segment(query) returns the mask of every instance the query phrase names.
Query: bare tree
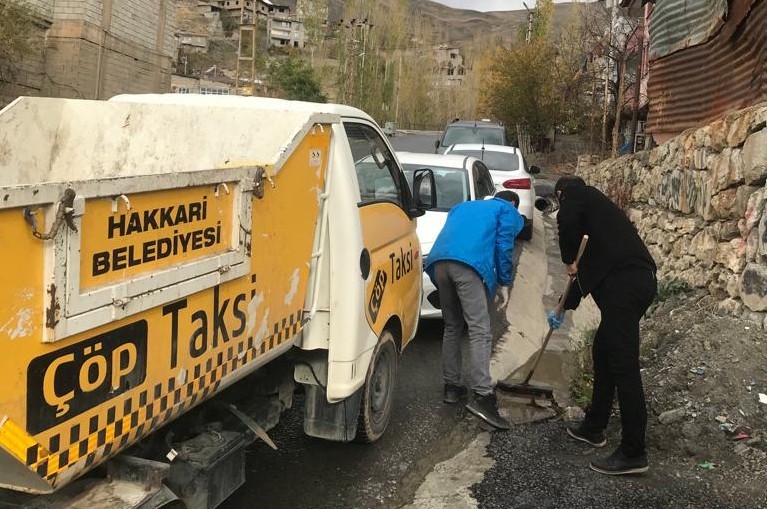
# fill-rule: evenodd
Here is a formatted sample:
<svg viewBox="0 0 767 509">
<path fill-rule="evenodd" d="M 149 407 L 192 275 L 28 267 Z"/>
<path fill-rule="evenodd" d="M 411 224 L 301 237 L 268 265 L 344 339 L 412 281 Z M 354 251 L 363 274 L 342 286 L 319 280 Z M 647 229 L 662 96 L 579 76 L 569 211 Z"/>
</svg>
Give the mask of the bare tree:
<svg viewBox="0 0 767 509">
<path fill-rule="evenodd" d="M 613 98 L 612 109 L 615 119 L 609 144 L 612 158 L 617 156 L 622 113 L 627 104 L 626 91 L 635 84 L 635 80 L 642 79 L 638 71 L 633 79 L 628 76 L 627 68 L 630 60 L 642 46 L 637 44 L 637 37 L 641 37 L 639 18 L 629 16 L 615 8 L 607 8 L 601 3 L 594 3 L 583 10 L 583 25 L 585 32 L 591 41 L 593 60 L 597 64 L 593 66 L 595 80 L 599 75 L 604 82 L 602 130 L 602 139 L 604 146 L 607 146 L 608 111 L 610 107 L 610 99 Z"/>
</svg>

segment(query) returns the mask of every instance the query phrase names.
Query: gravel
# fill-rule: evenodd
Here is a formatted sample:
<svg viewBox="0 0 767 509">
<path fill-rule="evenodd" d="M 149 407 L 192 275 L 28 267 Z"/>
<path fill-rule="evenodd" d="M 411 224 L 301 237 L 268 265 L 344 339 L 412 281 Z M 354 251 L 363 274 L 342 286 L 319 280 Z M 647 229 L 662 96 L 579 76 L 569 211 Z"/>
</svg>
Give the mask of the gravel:
<svg viewBox="0 0 767 509">
<path fill-rule="evenodd" d="M 646 475 L 628 477 L 608 477 L 592 471 L 587 466 L 592 458 L 611 452 L 610 446 L 596 450 L 567 438 L 563 422 L 554 422 L 515 426 L 510 432 L 494 434 L 487 452 L 497 463 L 487 473 L 483 481 L 471 489 L 481 509 L 521 509 L 526 508 L 549 509 L 595 509 L 644 508 L 746 509 L 767 508 L 767 497 L 760 486 L 747 486 L 740 492 L 721 491 L 710 479 L 716 472 L 698 469 L 695 463 L 650 459 L 651 469 Z M 618 443 L 612 435 L 611 444 Z"/>
</svg>

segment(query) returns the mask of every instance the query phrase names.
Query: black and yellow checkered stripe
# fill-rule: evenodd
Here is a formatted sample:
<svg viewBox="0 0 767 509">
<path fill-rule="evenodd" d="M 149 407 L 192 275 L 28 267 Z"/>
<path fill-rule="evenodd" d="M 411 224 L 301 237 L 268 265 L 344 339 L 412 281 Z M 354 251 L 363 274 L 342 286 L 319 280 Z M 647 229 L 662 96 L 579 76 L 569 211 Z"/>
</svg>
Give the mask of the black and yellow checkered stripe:
<svg viewBox="0 0 767 509">
<path fill-rule="evenodd" d="M 152 391 L 144 390 L 126 400 L 120 406 L 112 406 L 104 413 L 92 416 L 84 428 L 80 423 L 69 428 L 68 447 L 61 448 L 62 437 L 59 433 L 51 437 L 47 448 L 33 440 L 26 448 L 26 457 L 21 459 L 40 476 L 53 485 L 57 474 L 73 468 L 79 472 L 101 462 L 127 447 L 141 440 L 160 427 L 216 393 L 224 377 L 295 336 L 304 326 L 303 311 L 300 310 L 273 324 L 273 333 L 258 345 L 253 336 L 234 344 L 194 367 L 190 381 L 181 385 L 177 384 L 176 378 L 170 378 L 164 383 L 156 384 Z"/>
</svg>

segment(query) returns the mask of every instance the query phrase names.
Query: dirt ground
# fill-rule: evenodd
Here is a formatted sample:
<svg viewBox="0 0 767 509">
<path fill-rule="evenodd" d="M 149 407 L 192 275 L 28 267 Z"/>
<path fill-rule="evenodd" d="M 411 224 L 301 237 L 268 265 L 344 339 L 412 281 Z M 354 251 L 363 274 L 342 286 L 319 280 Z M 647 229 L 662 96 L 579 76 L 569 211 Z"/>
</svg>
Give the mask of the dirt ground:
<svg viewBox="0 0 767 509">
<path fill-rule="evenodd" d="M 716 302 L 706 294 L 686 292 L 672 296 L 652 309 L 642 326 L 642 362 L 649 416 L 648 429 L 649 452 L 656 466 L 667 469 L 671 475 L 697 478 L 708 481 L 713 489 L 733 500 L 767 496 L 767 404 L 759 402 L 759 394 L 767 394 L 767 333 L 749 322 L 729 317 L 718 316 L 713 312 Z"/>
</svg>

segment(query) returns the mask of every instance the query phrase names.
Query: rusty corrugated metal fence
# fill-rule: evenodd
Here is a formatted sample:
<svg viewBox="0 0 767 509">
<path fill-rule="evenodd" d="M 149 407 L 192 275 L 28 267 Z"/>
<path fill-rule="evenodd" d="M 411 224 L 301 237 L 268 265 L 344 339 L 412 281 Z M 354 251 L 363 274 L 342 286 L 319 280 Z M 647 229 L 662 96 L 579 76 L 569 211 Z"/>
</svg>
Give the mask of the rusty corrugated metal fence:
<svg viewBox="0 0 767 509">
<path fill-rule="evenodd" d="M 650 107 L 647 128 L 660 142 L 689 128 L 703 125 L 727 113 L 767 99 L 767 0 L 733 0 L 726 20 L 716 32 L 704 42 L 680 50 L 665 57 L 654 59 L 651 63 L 649 87 Z M 659 4 L 652 15 L 657 29 L 675 24 L 669 18 L 665 18 L 667 25 L 658 24 L 660 18 L 655 18 Z"/>
<path fill-rule="evenodd" d="M 728 9 L 727 0 L 659 0 L 656 4 L 651 18 L 649 22 L 650 44 L 650 59 L 661 58 L 681 49 L 699 44 L 706 41 L 721 26 Z"/>
</svg>

